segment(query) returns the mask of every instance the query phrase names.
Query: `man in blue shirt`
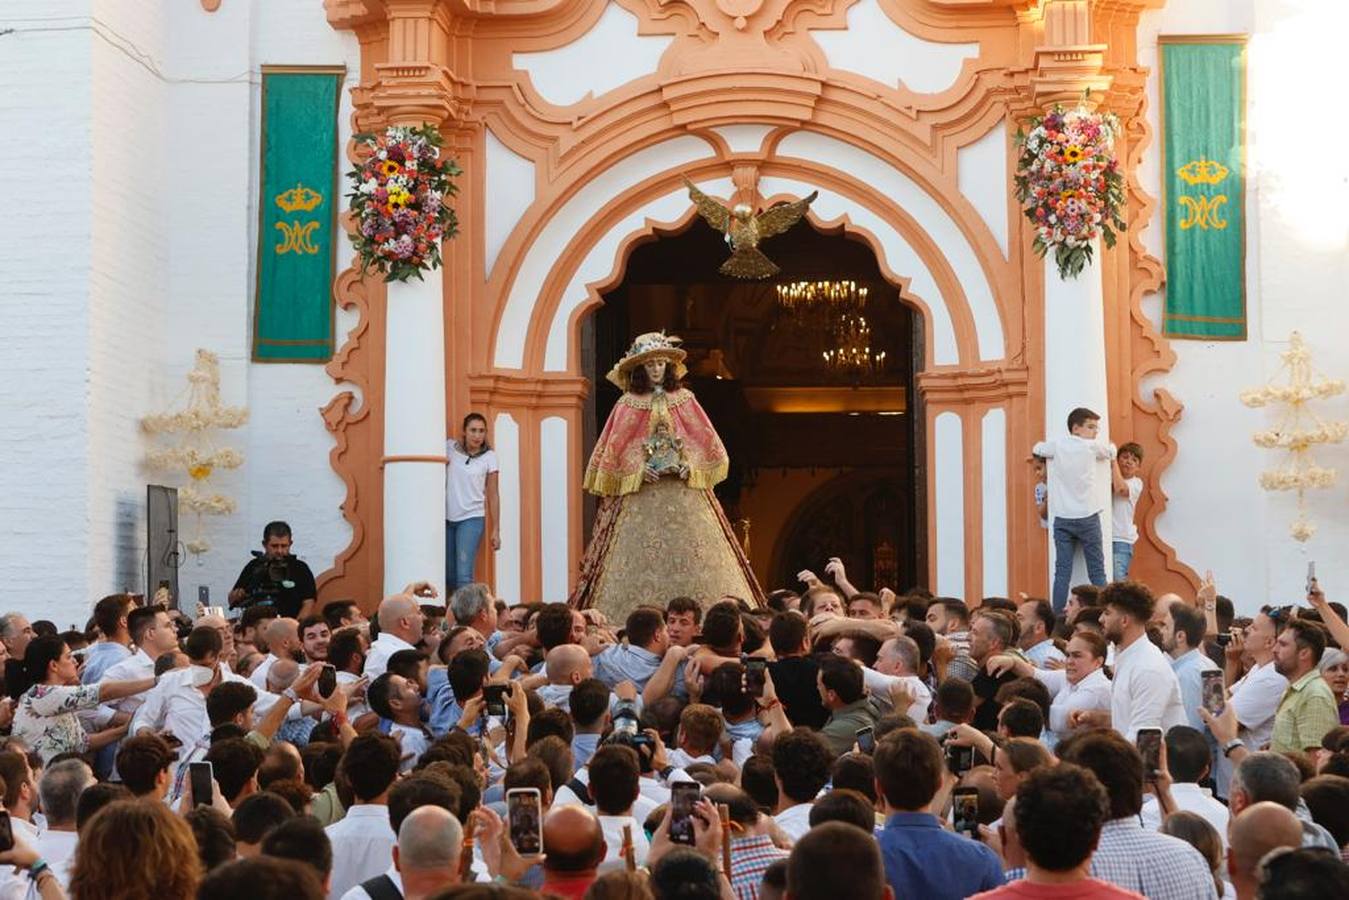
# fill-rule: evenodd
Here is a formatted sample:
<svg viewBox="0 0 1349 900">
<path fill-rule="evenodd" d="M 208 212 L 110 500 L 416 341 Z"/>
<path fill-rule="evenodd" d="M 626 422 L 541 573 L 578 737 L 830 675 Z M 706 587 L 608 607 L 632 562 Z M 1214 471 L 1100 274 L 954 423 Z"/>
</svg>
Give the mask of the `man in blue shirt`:
<svg viewBox="0 0 1349 900">
<path fill-rule="evenodd" d="M 888 734 L 877 746 L 873 756 L 878 799 L 887 818 L 878 838 L 887 879 L 896 897 L 921 897 L 925 900 L 960 900 L 973 894 L 1001 886 L 1004 880 L 999 857 L 984 844 L 948 831 L 929 810 L 943 783 L 945 772 L 942 750 L 934 738 L 914 729 L 903 729 Z"/>
</svg>

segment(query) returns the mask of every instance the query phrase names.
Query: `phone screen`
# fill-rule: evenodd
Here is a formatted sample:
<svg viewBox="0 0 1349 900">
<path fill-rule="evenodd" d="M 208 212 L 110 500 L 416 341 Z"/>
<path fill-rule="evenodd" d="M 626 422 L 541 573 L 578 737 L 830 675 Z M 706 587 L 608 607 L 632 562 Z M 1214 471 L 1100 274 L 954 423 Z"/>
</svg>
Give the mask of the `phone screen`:
<svg viewBox="0 0 1349 900">
<path fill-rule="evenodd" d="M 540 792 L 535 788 L 509 789 L 507 796 L 510 841 L 520 855 L 534 855 L 542 852 L 542 818 Z"/>
<path fill-rule="evenodd" d="M 978 793 L 976 788 L 957 788 L 953 794 L 953 827 L 956 832 L 966 834 L 977 839 L 978 835 L 979 815 Z"/>
<path fill-rule="evenodd" d="M 211 805 L 213 797 L 213 767 L 211 762 L 190 762 L 189 778 L 195 805 Z"/>
<path fill-rule="evenodd" d="M 1138 731 L 1136 742 L 1138 751 L 1142 757 L 1146 776 L 1150 779 L 1154 778 L 1160 770 L 1160 760 L 1162 736 L 1161 730 L 1157 728 L 1145 728 Z"/>
<path fill-rule="evenodd" d="M 745 678 L 746 692 L 754 697 L 762 697 L 765 688 L 766 678 L 766 660 L 759 658 L 749 658 L 745 664 Z"/>
<path fill-rule="evenodd" d="M 508 689 L 508 685 L 502 684 L 489 684 L 484 686 L 484 698 L 487 715 L 502 718 L 506 717 L 505 695 Z"/>
<path fill-rule="evenodd" d="M 330 697 L 336 688 L 337 684 L 336 673 L 335 669 L 332 665 L 324 664 L 318 678 L 316 686 L 320 696 L 326 698 Z"/>
<path fill-rule="evenodd" d="M 695 803 L 701 796 L 701 785 L 697 782 L 677 782 L 671 786 L 671 813 L 670 838 L 671 842 L 693 846 L 695 842 L 695 836 L 692 817 Z"/>
<path fill-rule="evenodd" d="M 1202 706 L 1211 714 L 1215 716 L 1221 714 L 1225 705 L 1224 680 L 1222 670 L 1209 670 L 1201 673 L 1202 685 Z"/>
<path fill-rule="evenodd" d="M 960 775 L 972 768 L 973 764 L 973 748 L 966 746 L 957 746 L 949 743 L 946 749 L 947 766 L 953 775 Z"/>
<path fill-rule="evenodd" d="M 869 755 L 873 753 L 875 748 L 874 730 L 870 725 L 856 730 L 855 735 L 859 751 Z"/>
</svg>

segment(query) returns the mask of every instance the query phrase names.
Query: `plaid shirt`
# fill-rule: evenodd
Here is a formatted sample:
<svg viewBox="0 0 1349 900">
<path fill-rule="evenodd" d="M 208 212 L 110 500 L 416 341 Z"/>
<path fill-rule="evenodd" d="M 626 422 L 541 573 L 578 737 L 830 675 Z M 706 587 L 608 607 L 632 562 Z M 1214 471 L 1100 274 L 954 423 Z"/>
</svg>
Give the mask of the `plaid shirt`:
<svg viewBox="0 0 1349 900">
<path fill-rule="evenodd" d="M 1325 734 L 1339 725 L 1338 708 L 1332 692 L 1318 670 L 1312 669 L 1286 688 L 1275 717 L 1270 749 L 1275 752 L 1300 752 L 1310 747 L 1319 747 Z"/>
<path fill-rule="evenodd" d="M 789 851 L 777 848 L 767 835 L 756 835 L 748 837 L 734 839 L 732 843 L 731 884 L 737 900 L 758 900 L 763 873 L 773 862 L 789 857 Z"/>
<path fill-rule="evenodd" d="M 1217 900 L 1213 877 L 1207 862 L 1195 848 L 1176 838 L 1144 830 L 1138 818 L 1134 816 L 1108 822 L 1103 826 L 1098 846 L 1093 858 L 1090 873 L 1091 877 L 1110 882 L 1120 887 L 1140 893 L 1153 900 Z"/>
</svg>

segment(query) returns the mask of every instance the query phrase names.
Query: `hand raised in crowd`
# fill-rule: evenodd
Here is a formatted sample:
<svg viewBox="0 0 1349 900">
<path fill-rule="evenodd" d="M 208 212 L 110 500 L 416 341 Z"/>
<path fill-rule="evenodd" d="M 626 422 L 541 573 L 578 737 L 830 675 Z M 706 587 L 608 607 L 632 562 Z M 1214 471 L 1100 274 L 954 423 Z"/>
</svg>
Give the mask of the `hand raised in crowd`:
<svg viewBox="0 0 1349 900">
<path fill-rule="evenodd" d="M 1207 570 L 1201 582 L 1196 596 L 1198 606 L 1203 609 L 1207 609 L 1216 604 L 1217 592 L 1216 584 L 1212 570 Z"/>
<path fill-rule="evenodd" d="M 643 734 L 647 735 L 652 740 L 652 750 L 651 767 L 657 774 L 670 765 L 668 758 L 667 748 L 656 729 L 648 728 L 643 730 Z"/>
<path fill-rule="evenodd" d="M 695 656 L 688 659 L 685 665 L 685 683 L 691 704 L 699 702 L 703 691 L 704 679 L 701 671 L 700 662 Z"/>
<path fill-rule="evenodd" d="M 434 599 L 440 596 L 435 586 L 430 581 L 422 580 L 411 582 L 404 588 L 403 593 L 418 599 Z"/>
<path fill-rule="evenodd" d="M 1215 716 L 1210 713 L 1208 709 L 1201 706 L 1198 711 L 1201 718 L 1208 727 L 1220 749 L 1227 743 L 1237 738 L 1240 726 L 1235 705 L 1228 701 L 1219 715 Z"/>
<path fill-rule="evenodd" d="M 831 557 L 824 568 L 825 574 L 834 579 L 836 583 L 842 581 L 846 580 L 846 571 L 843 561 L 838 557 Z"/>
<path fill-rule="evenodd" d="M 905 713 L 917 700 L 916 694 L 905 681 L 897 680 L 890 684 L 888 691 L 893 711 L 899 713 Z"/>
<path fill-rule="evenodd" d="M 636 686 L 631 680 L 625 680 L 615 684 L 612 690 L 615 695 L 621 700 L 634 701 L 637 699 L 638 693 Z"/>
<path fill-rule="evenodd" d="M 324 665 L 308 665 L 298 676 L 291 686 L 293 693 L 301 699 L 321 704 L 324 700 L 317 694 L 316 683 L 324 667 Z"/>
<path fill-rule="evenodd" d="M 480 694 L 469 699 L 464 703 L 461 718 L 458 724 L 461 729 L 467 731 L 478 722 L 484 710 L 485 702 L 484 697 Z"/>
<path fill-rule="evenodd" d="M 500 877 L 511 883 L 519 881 L 533 865 L 542 863 L 545 857 L 542 853 L 522 858 L 509 839 L 509 832 L 502 817 L 489 807 L 480 805 L 471 815 L 476 824 L 478 845 L 490 874 L 494 877 Z"/>
<path fill-rule="evenodd" d="M 1048 657 L 1044 663 L 1043 668 L 1047 670 L 1061 670 L 1066 668 L 1066 658 L 1052 657 Z"/>
<path fill-rule="evenodd" d="M 1240 662 L 1244 653 L 1245 631 L 1239 628 L 1233 628 L 1229 630 L 1230 640 L 1225 649 L 1225 656 L 1229 661 Z"/>
<path fill-rule="evenodd" d="M 797 573 L 797 579 L 809 588 L 820 586 L 821 582 L 814 572 L 808 569 L 804 569 Z"/>
<path fill-rule="evenodd" d="M 1034 667 L 1026 661 L 1007 654 L 993 655 L 985 662 L 985 668 L 990 676 L 996 677 L 1010 671 L 1021 677 L 1032 677 Z"/>
</svg>

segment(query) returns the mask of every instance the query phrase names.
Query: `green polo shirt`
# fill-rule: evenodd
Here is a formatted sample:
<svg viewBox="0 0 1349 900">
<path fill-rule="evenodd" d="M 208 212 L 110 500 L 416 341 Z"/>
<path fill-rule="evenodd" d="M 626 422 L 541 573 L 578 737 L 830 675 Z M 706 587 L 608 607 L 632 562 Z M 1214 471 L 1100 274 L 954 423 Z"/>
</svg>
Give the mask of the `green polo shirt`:
<svg viewBox="0 0 1349 900">
<path fill-rule="evenodd" d="M 1317 669 L 1312 669 L 1287 687 L 1276 713 L 1270 749 L 1275 752 L 1300 752 L 1310 747 L 1319 747 L 1325 734 L 1339 725 L 1338 709 L 1333 693 Z"/>
<path fill-rule="evenodd" d="M 851 751 L 856 739 L 856 730 L 875 725 L 875 718 L 867 697 L 862 699 L 835 710 L 819 734 L 836 756 Z"/>
</svg>

